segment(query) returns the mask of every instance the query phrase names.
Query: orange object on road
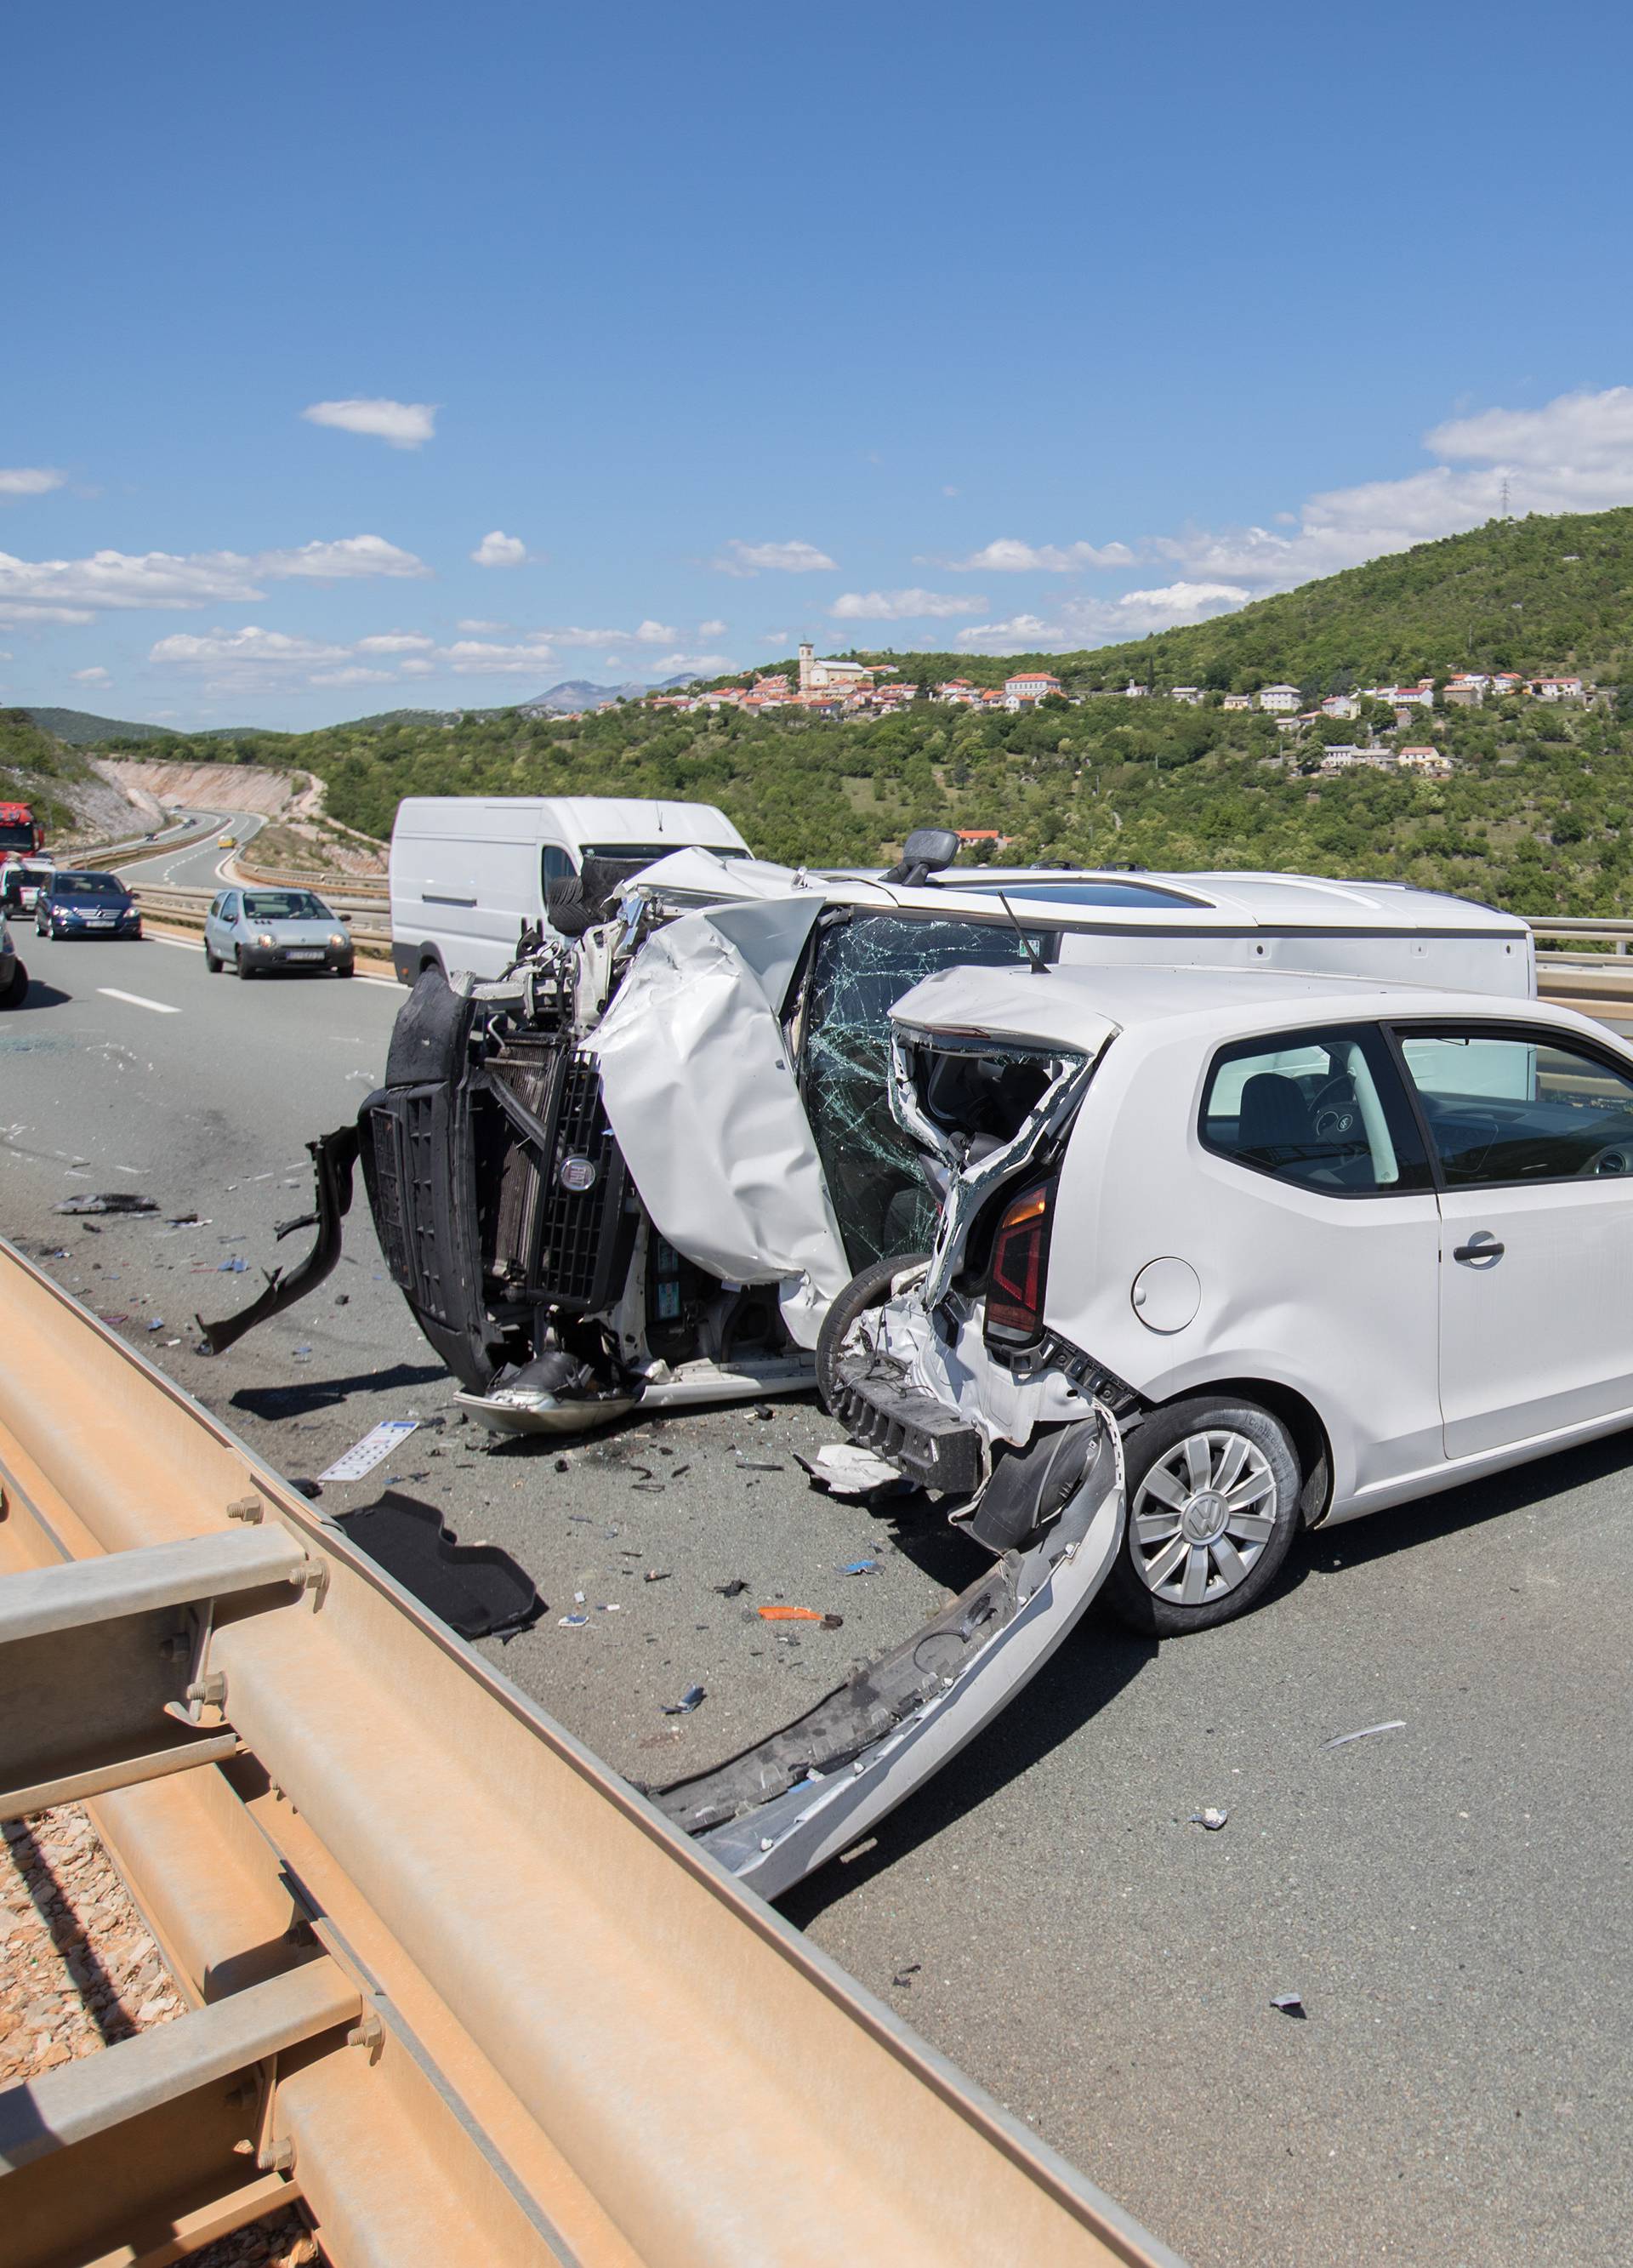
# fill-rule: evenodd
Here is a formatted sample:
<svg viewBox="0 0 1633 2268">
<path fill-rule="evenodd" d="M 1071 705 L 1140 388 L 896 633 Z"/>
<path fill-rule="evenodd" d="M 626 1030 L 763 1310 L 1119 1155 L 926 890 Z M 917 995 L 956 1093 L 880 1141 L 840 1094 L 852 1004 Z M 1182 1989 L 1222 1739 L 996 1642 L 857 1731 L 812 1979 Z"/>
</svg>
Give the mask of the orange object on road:
<svg viewBox="0 0 1633 2268">
<path fill-rule="evenodd" d="M 760 1618 L 774 1621 L 805 1621 L 818 1623 L 828 1628 L 840 1628 L 842 1624 L 842 1617 L 835 1614 L 827 1614 L 805 1607 L 779 1605 L 762 1606 L 757 1609 Z"/>
</svg>

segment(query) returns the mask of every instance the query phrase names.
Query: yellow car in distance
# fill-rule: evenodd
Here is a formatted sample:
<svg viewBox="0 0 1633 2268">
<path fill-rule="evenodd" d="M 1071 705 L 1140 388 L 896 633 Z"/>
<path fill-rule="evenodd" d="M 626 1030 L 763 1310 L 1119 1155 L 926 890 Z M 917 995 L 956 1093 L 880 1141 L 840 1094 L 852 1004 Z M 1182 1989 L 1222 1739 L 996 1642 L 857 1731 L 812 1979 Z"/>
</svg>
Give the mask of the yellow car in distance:
<svg viewBox="0 0 1633 2268">
<path fill-rule="evenodd" d="M 231 834 L 224 834 L 217 838 L 217 847 L 224 850 L 231 850 L 238 847 L 237 837 Z"/>
</svg>

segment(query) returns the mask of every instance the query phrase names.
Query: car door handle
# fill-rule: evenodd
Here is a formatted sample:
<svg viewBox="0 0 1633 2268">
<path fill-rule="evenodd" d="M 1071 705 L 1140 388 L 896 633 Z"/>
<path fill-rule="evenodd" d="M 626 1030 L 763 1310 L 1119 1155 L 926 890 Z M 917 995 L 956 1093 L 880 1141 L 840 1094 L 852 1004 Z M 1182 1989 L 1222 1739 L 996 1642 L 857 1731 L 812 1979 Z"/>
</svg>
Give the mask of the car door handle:
<svg viewBox="0 0 1633 2268">
<path fill-rule="evenodd" d="M 1484 1241 L 1474 1241 L 1454 1248 L 1453 1259 L 1463 1263 L 1489 1259 L 1493 1260 L 1502 1257 L 1506 1248 L 1503 1241 L 1492 1240 Z"/>
</svg>

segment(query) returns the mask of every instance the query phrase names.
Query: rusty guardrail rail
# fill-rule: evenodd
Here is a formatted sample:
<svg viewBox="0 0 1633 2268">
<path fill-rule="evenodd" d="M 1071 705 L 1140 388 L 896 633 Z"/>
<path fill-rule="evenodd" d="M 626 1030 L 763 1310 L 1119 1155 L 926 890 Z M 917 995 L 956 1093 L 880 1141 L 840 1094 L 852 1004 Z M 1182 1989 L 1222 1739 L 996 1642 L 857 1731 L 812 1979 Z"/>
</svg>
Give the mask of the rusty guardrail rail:
<svg viewBox="0 0 1633 2268">
<path fill-rule="evenodd" d="M 844 2264 L 1171 2264 L 1171 2257 L 423 1609 L 183 1393 L 7 1245 L 0 1248 L 0 1817 L 81 1796 L 191 2004 L 174 2022 L 0 2092 L 0 2264 L 13 2268 L 108 2262 L 148 2268 L 298 2198 L 335 2268 L 763 2268 Z"/>
</svg>

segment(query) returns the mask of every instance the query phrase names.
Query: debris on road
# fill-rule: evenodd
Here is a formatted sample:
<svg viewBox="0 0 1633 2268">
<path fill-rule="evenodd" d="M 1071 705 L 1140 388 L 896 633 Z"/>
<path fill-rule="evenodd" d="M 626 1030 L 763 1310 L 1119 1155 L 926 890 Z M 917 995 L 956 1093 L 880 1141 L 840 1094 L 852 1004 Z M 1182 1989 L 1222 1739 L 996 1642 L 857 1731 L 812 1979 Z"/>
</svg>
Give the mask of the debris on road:
<svg viewBox="0 0 1633 2268">
<path fill-rule="evenodd" d="M 712 1587 L 717 1594 L 727 1600 L 739 1596 L 747 1589 L 748 1586 L 745 1579 L 733 1579 L 725 1584 Z"/>
<path fill-rule="evenodd" d="M 1406 1728 L 1405 1720 L 1389 1720 L 1330 1739 L 1321 1744 L 1323 1749 L 1331 1749 L 1376 1735 Z"/>
<path fill-rule="evenodd" d="M 1191 1814 L 1188 1823 L 1196 1823 L 1210 1832 L 1217 1832 L 1226 1825 L 1229 1815 L 1228 1811 L 1210 1805 Z"/>
<path fill-rule="evenodd" d="M 879 1572 L 881 1564 L 876 1559 L 864 1558 L 844 1565 L 840 1571 L 842 1574 L 853 1577 Z"/>
<path fill-rule="evenodd" d="M 574 1628 L 585 1626 L 589 1621 L 589 1616 L 580 1610 L 558 1618 L 558 1626 L 565 1628 Z"/>
<path fill-rule="evenodd" d="M 529 1575 L 507 1551 L 487 1543 L 461 1543 L 445 1526 L 438 1507 L 388 1491 L 375 1503 L 340 1516 L 338 1523 L 350 1540 L 423 1605 L 465 1638 L 506 1638 L 533 1627 L 547 1606 Z"/>
<path fill-rule="evenodd" d="M 892 1975 L 892 1986 L 907 1989 L 912 1977 L 921 1971 L 923 1963 L 916 1962 L 905 1965 Z"/>
<path fill-rule="evenodd" d="M 813 1457 L 796 1451 L 796 1460 L 813 1480 L 836 1497 L 861 1497 L 885 1486 L 900 1486 L 904 1477 L 898 1469 L 866 1448 L 854 1443 L 830 1443 L 820 1447 Z"/>
<path fill-rule="evenodd" d="M 757 1611 L 760 1618 L 769 1621 L 798 1621 L 816 1623 L 828 1629 L 842 1628 L 842 1616 L 808 1608 L 779 1604 L 760 1607 Z"/>
<path fill-rule="evenodd" d="M 1275 2009 L 1294 2019 L 1307 2020 L 1307 2012 L 1300 1996 L 1298 1992 L 1285 1992 L 1272 1996 L 1269 2005 Z"/>
<path fill-rule="evenodd" d="M 246 1272 L 248 1263 L 243 1256 L 235 1256 L 227 1259 L 217 1264 L 216 1272 Z"/>
<path fill-rule="evenodd" d="M 158 1211 L 158 1202 L 152 1198 L 127 1192 L 112 1192 L 77 1197 L 58 1202 L 52 1210 L 58 1215 L 154 1213 Z"/>
<path fill-rule="evenodd" d="M 322 1485 L 318 1480 L 311 1478 L 296 1478 L 291 1480 L 290 1484 L 295 1491 L 310 1499 L 315 1500 L 322 1495 Z"/>
<path fill-rule="evenodd" d="M 644 1576 L 644 1582 L 651 1584 L 671 1580 L 673 1571 L 647 1570 Z"/>
<path fill-rule="evenodd" d="M 662 1713 L 670 1716 L 692 1713 L 706 1697 L 706 1688 L 695 1684 L 687 1690 L 677 1704 L 663 1705 Z"/>
<path fill-rule="evenodd" d="M 381 1421 L 318 1476 L 322 1483 L 360 1480 L 384 1459 L 420 1424 L 417 1419 Z"/>
<path fill-rule="evenodd" d="M 785 1466 L 780 1462 L 746 1458 L 739 1455 L 737 1460 L 737 1469 L 745 1471 L 781 1473 L 786 1469 Z"/>
</svg>

